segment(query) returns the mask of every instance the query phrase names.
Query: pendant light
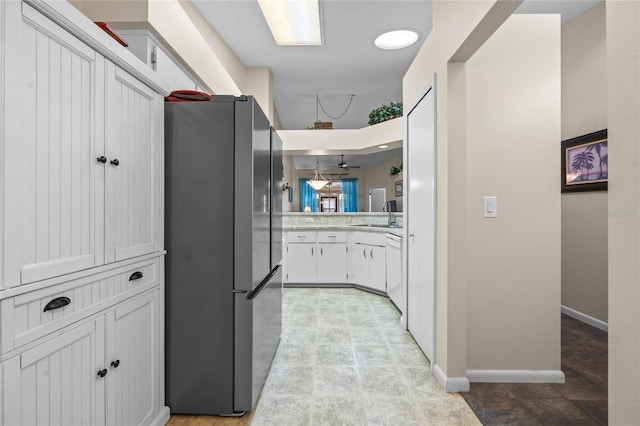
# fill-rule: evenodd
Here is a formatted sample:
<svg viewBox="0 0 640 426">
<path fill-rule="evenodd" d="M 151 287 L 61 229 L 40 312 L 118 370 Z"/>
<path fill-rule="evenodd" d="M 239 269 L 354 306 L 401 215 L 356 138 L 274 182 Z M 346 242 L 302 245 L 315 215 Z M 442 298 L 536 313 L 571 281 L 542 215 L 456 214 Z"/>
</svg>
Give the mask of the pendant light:
<svg viewBox="0 0 640 426">
<path fill-rule="evenodd" d="M 313 179 L 306 181 L 315 191 L 319 191 L 326 186 L 330 182 L 321 174 L 319 166 L 318 157 L 316 159 L 314 175 Z"/>
</svg>

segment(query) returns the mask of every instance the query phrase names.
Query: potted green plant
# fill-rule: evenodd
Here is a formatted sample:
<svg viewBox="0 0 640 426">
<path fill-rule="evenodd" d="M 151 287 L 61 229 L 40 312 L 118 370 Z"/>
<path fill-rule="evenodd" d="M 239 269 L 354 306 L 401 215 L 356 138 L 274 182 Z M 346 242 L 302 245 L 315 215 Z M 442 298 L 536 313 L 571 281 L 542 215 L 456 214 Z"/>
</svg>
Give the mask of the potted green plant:
<svg viewBox="0 0 640 426">
<path fill-rule="evenodd" d="M 369 120 L 368 124 L 373 125 L 384 121 L 402 116 L 403 112 L 403 106 L 402 101 L 398 103 L 391 103 L 388 105 L 384 105 L 371 111 L 369 115 Z"/>
<path fill-rule="evenodd" d="M 402 172 L 403 168 L 403 164 L 401 162 L 399 166 L 397 166 L 393 165 L 390 170 L 390 176 L 397 176 Z"/>
</svg>

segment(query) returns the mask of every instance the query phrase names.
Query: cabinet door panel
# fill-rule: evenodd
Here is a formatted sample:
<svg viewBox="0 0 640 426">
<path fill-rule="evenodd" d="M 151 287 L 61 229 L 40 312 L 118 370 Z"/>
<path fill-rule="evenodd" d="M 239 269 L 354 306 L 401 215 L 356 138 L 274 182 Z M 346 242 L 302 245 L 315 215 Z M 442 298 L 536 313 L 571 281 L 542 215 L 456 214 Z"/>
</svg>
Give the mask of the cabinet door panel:
<svg viewBox="0 0 640 426">
<path fill-rule="evenodd" d="M 354 244 L 352 254 L 351 252 L 352 282 L 355 284 L 368 286 L 368 280 L 369 276 L 368 265 L 369 255 L 368 250 L 368 246 L 360 244 Z"/>
<path fill-rule="evenodd" d="M 346 243 L 337 243 L 335 244 L 319 244 L 319 248 L 317 267 L 317 283 L 344 283 L 348 282 L 347 276 L 346 257 Z"/>
<path fill-rule="evenodd" d="M 21 119 L 7 121 L 8 137 L 5 148 L 5 176 L 13 184 L 7 186 L 5 212 L 6 246 L 13 248 L 6 253 L 5 287 L 36 281 L 103 264 L 102 220 L 103 202 L 103 166 L 95 160 L 101 154 L 103 141 L 95 118 L 102 114 L 101 104 L 103 95 L 103 58 L 70 34 L 27 5 L 23 4 L 22 24 L 6 53 L 17 60 L 7 62 L 8 72 L 18 77 L 17 84 L 11 84 L 6 93 L 7 99 L 21 99 L 13 106 L 21 109 Z"/>
<path fill-rule="evenodd" d="M 376 290 L 386 292 L 386 260 L 385 247 L 373 246 L 368 246 L 369 266 L 369 279 L 366 285 Z"/>
<path fill-rule="evenodd" d="M 103 325 L 102 320 L 96 320 L 72 329 L 3 363 L 2 367 L 5 383 L 10 383 L 10 391 L 4 392 L 2 422 L 7 425 L 22 424 L 28 425 L 49 424 L 83 425 L 104 423 L 104 380 L 97 376 L 96 372 L 102 368 L 104 346 Z"/>
<path fill-rule="evenodd" d="M 287 282 L 292 283 L 316 283 L 316 249 L 315 244 L 289 244 L 287 248 Z"/>
<path fill-rule="evenodd" d="M 157 396 L 154 390 L 159 385 L 155 378 L 156 365 L 157 360 L 156 347 L 158 340 L 157 332 L 156 291 L 142 295 L 107 314 L 107 331 L 108 351 L 107 362 L 109 371 L 107 397 L 107 424 L 127 425 L 148 424 L 153 419 Z"/>
<path fill-rule="evenodd" d="M 162 149 L 162 123 L 158 123 L 155 115 L 157 104 L 161 99 L 152 90 L 108 61 L 106 67 L 106 134 L 105 149 L 108 160 L 106 174 L 106 246 L 105 257 L 107 262 L 117 261 L 153 252 L 156 235 L 157 219 L 156 210 L 159 203 L 159 194 L 156 190 L 159 184 L 156 161 L 157 151 Z"/>
</svg>

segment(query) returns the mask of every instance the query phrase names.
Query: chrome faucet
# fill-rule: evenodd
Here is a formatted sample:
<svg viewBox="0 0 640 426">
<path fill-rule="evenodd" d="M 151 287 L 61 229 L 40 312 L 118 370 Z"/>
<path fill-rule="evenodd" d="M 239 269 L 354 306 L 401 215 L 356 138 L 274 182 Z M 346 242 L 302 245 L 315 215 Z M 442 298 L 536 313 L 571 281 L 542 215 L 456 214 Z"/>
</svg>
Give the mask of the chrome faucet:
<svg viewBox="0 0 640 426">
<path fill-rule="evenodd" d="M 391 208 L 389 201 L 388 201 L 386 202 L 385 203 L 385 208 L 388 213 L 388 227 L 393 227 L 391 226 L 396 225 L 396 220 L 395 216 L 392 215 Z"/>
</svg>

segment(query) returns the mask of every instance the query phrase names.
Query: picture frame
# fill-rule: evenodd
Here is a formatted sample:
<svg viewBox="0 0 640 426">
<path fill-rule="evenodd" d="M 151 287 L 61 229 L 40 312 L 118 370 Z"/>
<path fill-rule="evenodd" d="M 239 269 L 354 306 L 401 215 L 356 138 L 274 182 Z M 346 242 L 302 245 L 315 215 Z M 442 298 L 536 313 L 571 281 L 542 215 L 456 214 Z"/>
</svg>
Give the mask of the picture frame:
<svg viewBox="0 0 640 426">
<path fill-rule="evenodd" d="M 398 180 L 400 181 L 396 181 L 394 185 L 395 193 L 395 197 L 399 197 L 403 196 L 403 180 Z"/>
<path fill-rule="evenodd" d="M 608 146 L 607 129 L 598 131 L 562 141 L 561 146 L 561 192 L 607 191 L 608 181 Z"/>
</svg>

